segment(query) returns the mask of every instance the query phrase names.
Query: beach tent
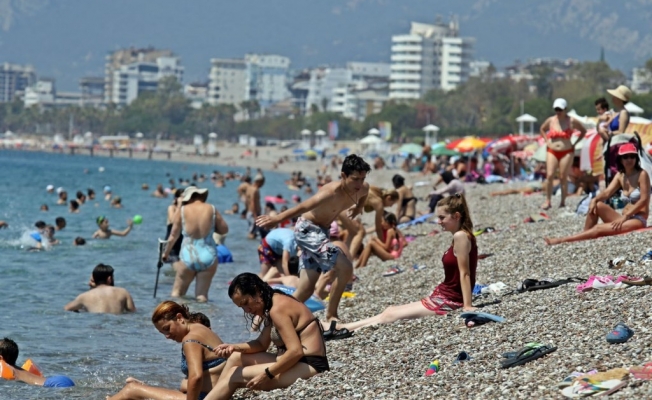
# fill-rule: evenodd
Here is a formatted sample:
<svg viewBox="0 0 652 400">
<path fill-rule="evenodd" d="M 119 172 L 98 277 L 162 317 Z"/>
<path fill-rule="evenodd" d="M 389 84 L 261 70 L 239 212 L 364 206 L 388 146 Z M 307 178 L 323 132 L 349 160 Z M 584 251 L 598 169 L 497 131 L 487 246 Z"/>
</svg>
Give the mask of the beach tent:
<svg viewBox="0 0 652 400">
<path fill-rule="evenodd" d="M 413 143 L 409 143 L 401 146 L 397 151 L 398 153 L 407 154 L 419 155 L 423 152 L 423 147 L 417 144 Z"/>
<path fill-rule="evenodd" d="M 537 118 L 531 115 L 526 113 L 516 118 L 516 122 L 520 123 L 519 124 L 519 134 L 524 134 L 524 123 L 529 123 L 530 125 L 529 134 L 532 135 L 534 134 L 534 123 L 537 122 Z"/>
</svg>

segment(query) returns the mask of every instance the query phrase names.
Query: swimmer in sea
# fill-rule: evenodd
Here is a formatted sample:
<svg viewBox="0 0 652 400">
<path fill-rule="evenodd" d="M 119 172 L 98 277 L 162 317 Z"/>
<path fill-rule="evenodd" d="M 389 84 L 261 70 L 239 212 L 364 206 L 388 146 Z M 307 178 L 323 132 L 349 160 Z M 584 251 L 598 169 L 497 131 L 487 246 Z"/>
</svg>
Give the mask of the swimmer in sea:
<svg viewBox="0 0 652 400">
<path fill-rule="evenodd" d="M 91 289 L 81 294 L 74 300 L 67 304 L 63 310 L 77 312 L 81 310 L 85 310 L 91 313 L 97 313 L 120 314 L 128 312 L 135 312 L 136 308 L 132 298 L 128 291 L 124 288 L 114 287 L 114 280 L 113 276 L 114 270 L 110 265 L 98 264 L 92 272 Z"/>
<path fill-rule="evenodd" d="M 73 242 L 73 245 L 76 246 L 82 246 L 86 244 L 86 240 L 84 238 L 80 237 L 76 237 Z"/>
<path fill-rule="evenodd" d="M 70 200 L 69 205 L 69 212 L 72 213 L 79 213 L 79 207 L 80 205 L 78 201 L 76 200 Z"/>
<path fill-rule="evenodd" d="M 57 200 L 57 204 L 60 205 L 66 205 L 67 203 L 67 192 L 62 190 L 59 194 L 59 199 Z"/>
<path fill-rule="evenodd" d="M 74 382 L 69 377 L 61 375 L 45 378 L 30 360 L 25 363 L 22 368 L 16 365 L 19 352 L 18 345 L 12 339 L 5 337 L 0 342 L 0 376 L 7 380 L 15 380 L 36 386 L 42 386 L 48 388 L 62 388 L 75 386 Z M 31 364 L 28 368 L 27 364 Z"/>
<path fill-rule="evenodd" d="M 231 215 L 235 215 L 239 213 L 239 204 L 237 203 L 233 203 L 232 208 L 229 210 L 227 210 L 223 213 L 226 214 Z"/>
<path fill-rule="evenodd" d="M 109 229 L 109 220 L 104 216 L 100 216 L 95 220 L 99 228 L 92 236 L 93 239 L 109 239 L 112 235 L 126 237 L 133 227 L 133 223 L 131 219 L 127 220 L 128 227 L 124 230 L 120 231 Z"/>
<path fill-rule="evenodd" d="M 122 208 L 121 197 L 119 196 L 115 196 L 111 201 L 110 206 L 113 208 Z"/>
<path fill-rule="evenodd" d="M 45 212 L 49 211 L 49 208 L 47 204 L 42 204 L 40 208 L 40 211 Z"/>
<path fill-rule="evenodd" d="M 1 221 L 0 219 L 0 229 L 5 228 L 9 227 L 8 226 L 8 223 L 5 221 Z"/>
<path fill-rule="evenodd" d="M 67 223 L 64 217 L 58 217 L 56 218 L 55 219 L 55 229 L 58 231 L 62 230 L 66 227 Z"/>
</svg>

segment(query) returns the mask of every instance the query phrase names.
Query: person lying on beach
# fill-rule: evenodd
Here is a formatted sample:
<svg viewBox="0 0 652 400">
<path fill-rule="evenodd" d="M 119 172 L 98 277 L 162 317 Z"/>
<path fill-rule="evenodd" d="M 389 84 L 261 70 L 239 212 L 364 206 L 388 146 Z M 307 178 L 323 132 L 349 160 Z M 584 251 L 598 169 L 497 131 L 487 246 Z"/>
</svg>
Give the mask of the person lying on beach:
<svg viewBox="0 0 652 400">
<path fill-rule="evenodd" d="M 109 220 L 104 216 L 100 216 L 95 220 L 99 228 L 92 236 L 93 239 L 108 239 L 113 235 L 122 237 L 127 236 L 133 227 L 133 223 L 131 219 L 128 219 L 127 222 L 128 227 L 121 231 L 114 230 L 110 229 L 109 224 Z"/>
<path fill-rule="evenodd" d="M 168 339 L 182 344 L 182 351 L 181 371 L 186 377 L 181 384 L 180 390 L 176 390 L 150 386 L 132 377 L 126 379 L 127 383 L 121 391 L 115 395 L 107 398 L 107 400 L 142 400 L 146 399 L 167 400 L 204 399 L 208 393 L 214 388 L 224 368 L 226 359 L 213 352 L 224 343 L 210 328 L 210 322 L 205 315 L 198 313 L 191 313 L 186 305 L 180 305 L 172 301 L 165 301 L 157 306 L 152 315 L 152 322 L 158 331 Z"/>
<path fill-rule="evenodd" d="M 114 287 L 114 270 L 110 265 L 99 264 L 93 269 L 92 278 L 89 283 L 90 290 L 81 294 L 74 300 L 67 304 L 63 310 L 76 312 L 83 310 L 92 313 L 120 314 L 128 312 L 135 312 L 136 308 L 132 298 L 128 291 L 124 288 Z"/>
<path fill-rule="evenodd" d="M 280 228 L 271 230 L 262 240 L 258 248 L 258 253 L 261 269 L 259 275 L 261 278 L 265 277 L 271 268 L 275 268 L 277 273 L 287 276 L 291 275 L 289 267 L 290 258 L 297 256 L 297 244 L 295 240 L 294 232 L 292 229 Z"/>
<path fill-rule="evenodd" d="M 322 187 L 314 196 L 294 207 L 274 217 L 263 215 L 256 220 L 257 224 L 264 228 L 270 228 L 285 220 L 300 216 L 294 228 L 296 244 L 301 251 L 300 264 L 300 284 L 293 295 L 301 302 L 306 301 L 315 289 L 315 285 L 320 274 L 335 268 L 336 282 L 332 287 L 326 315 L 327 320 L 338 319 L 338 308 L 341 296 L 347 283 L 351 278 L 353 269 L 350 260 L 345 257 L 338 257 L 340 250 L 329 241 L 329 230 L 331 222 L 347 209 L 347 217 L 352 219 L 361 212 L 368 196 L 369 186 L 364 181 L 371 167 L 360 157 L 354 154 L 346 157 L 342 165 L 340 182 L 332 182 Z"/>
<path fill-rule="evenodd" d="M 618 172 L 608 187 L 591 200 L 586 218 L 584 229 L 581 233 L 561 238 L 543 238 L 548 245 L 553 245 L 615 235 L 632 231 L 646 227 L 649 213 L 650 193 L 650 178 L 646 171 L 642 169 L 637 149 L 633 144 L 628 143 L 620 147 L 617 158 Z M 604 202 L 620 190 L 622 190 L 622 199 L 626 204 L 621 215 Z M 598 224 L 598 220 L 602 220 L 603 224 Z"/>
<path fill-rule="evenodd" d="M 0 342 L 0 377 L 6 380 L 15 380 L 36 386 L 42 386 L 48 388 L 63 388 L 75 386 L 74 382 L 68 377 L 63 375 L 53 376 L 46 378 L 42 375 L 41 371 L 29 360 L 22 367 L 18 367 L 16 363 L 19 353 L 18 345 L 12 339 L 5 337 Z"/>
<path fill-rule="evenodd" d="M 451 232 L 453 236 L 452 244 L 442 257 L 442 261 L 444 269 L 444 281 L 438 285 L 430 295 L 418 301 L 398 306 L 390 306 L 380 314 L 363 320 L 346 324 L 331 324 L 326 333 L 345 330 L 354 331 L 364 327 L 380 324 L 388 324 L 403 319 L 415 319 L 435 315 L 445 315 L 451 311 L 461 308 L 465 311 L 474 311 L 472 304 L 472 290 L 475 284 L 476 272 L 478 255 L 476 242 L 473 233 L 473 225 L 465 198 L 460 194 L 454 194 L 439 201 L 436 208 L 436 215 L 443 230 Z"/>
<path fill-rule="evenodd" d="M 299 379 L 306 379 L 330 369 L 320 322 L 304 304 L 292 297 L 272 288 L 254 273 L 244 273 L 237 276 L 229 286 L 228 294 L 234 304 L 244 310 L 246 319 L 250 321 L 252 329 L 260 332 L 259 337 L 246 343 L 218 345 L 215 351 L 216 355 L 228 359 L 218 382 L 212 391 L 206 396 L 204 400 L 230 399 L 238 388 L 244 388 L 267 391 L 290 386 Z M 277 354 L 266 352 L 273 342 L 278 350 Z"/>
<path fill-rule="evenodd" d="M 376 237 L 372 237 L 365 247 L 357 263 L 356 268 L 365 267 L 372 254 L 384 261 L 398 259 L 400 256 L 405 243 L 403 238 L 400 232 L 397 228 L 397 220 L 395 215 L 391 213 L 387 213 L 384 218 L 382 225 L 385 233 L 385 240 L 383 241 Z"/>
</svg>

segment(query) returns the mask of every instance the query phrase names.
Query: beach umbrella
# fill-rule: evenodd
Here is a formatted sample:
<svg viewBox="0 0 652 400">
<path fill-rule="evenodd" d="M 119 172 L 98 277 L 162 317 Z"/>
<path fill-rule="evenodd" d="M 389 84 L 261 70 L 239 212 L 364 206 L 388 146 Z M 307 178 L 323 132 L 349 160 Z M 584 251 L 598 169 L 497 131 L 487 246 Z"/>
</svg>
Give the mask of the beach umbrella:
<svg viewBox="0 0 652 400">
<path fill-rule="evenodd" d="M 300 132 L 300 134 L 303 136 L 307 136 L 311 135 L 311 131 L 307 129 L 305 129 Z"/>
<path fill-rule="evenodd" d="M 370 128 L 372 129 L 369 129 L 367 133 L 369 134 L 367 135 L 380 135 L 380 131 L 379 130 L 375 128 Z"/>
<path fill-rule="evenodd" d="M 218 134 L 214 132 L 212 132 L 208 134 L 208 137 L 212 139 L 216 139 L 218 136 Z"/>
<path fill-rule="evenodd" d="M 306 150 L 304 154 L 308 159 L 312 160 L 316 159 L 318 155 L 316 151 L 312 150 Z"/>
<path fill-rule="evenodd" d="M 445 146 L 438 146 L 440 147 L 432 148 L 431 153 L 431 155 L 440 156 L 458 156 L 461 154 L 460 153 L 454 150 L 447 149 Z"/>
<path fill-rule="evenodd" d="M 322 130 L 317 130 L 315 133 L 316 136 L 325 136 L 326 134 L 326 132 Z"/>
<path fill-rule="evenodd" d="M 399 153 L 411 154 L 415 155 L 419 155 L 423 152 L 423 147 L 417 144 L 413 143 L 409 143 L 401 146 L 397 151 Z"/>
<path fill-rule="evenodd" d="M 362 144 L 377 144 L 385 142 L 379 137 L 375 135 L 369 135 L 359 141 Z"/>
<path fill-rule="evenodd" d="M 467 152 L 471 152 L 485 148 L 487 144 L 484 140 L 482 140 L 476 137 L 469 136 L 464 138 L 460 141 L 454 145 L 450 144 L 446 146 L 448 149 L 453 150 L 464 153 Z"/>
</svg>

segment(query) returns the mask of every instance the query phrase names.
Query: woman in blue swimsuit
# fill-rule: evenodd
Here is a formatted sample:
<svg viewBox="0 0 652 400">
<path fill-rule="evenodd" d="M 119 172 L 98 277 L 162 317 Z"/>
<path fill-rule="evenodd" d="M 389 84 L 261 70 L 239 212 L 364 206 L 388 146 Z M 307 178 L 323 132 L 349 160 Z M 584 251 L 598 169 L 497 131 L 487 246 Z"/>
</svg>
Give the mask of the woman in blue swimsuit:
<svg viewBox="0 0 652 400">
<path fill-rule="evenodd" d="M 208 190 L 192 186 L 186 188 L 181 198 L 181 205 L 175 214 L 172 221 L 173 225 L 167 243 L 175 243 L 181 231 L 184 235 L 179 256 L 181 262 L 176 271 L 176 276 L 171 296 L 178 297 L 185 295 L 192 280 L 196 277 L 195 293 L 198 302 L 204 302 L 208 300 L 208 293 L 212 279 L 217 269 L 218 260 L 215 242 L 213 238 L 213 233 L 226 234 L 228 230 L 228 226 L 214 206 L 205 203 L 208 196 Z M 163 261 L 167 261 L 174 246 L 167 246 L 163 255 Z"/>
<path fill-rule="evenodd" d="M 169 339 L 182 344 L 181 355 L 181 370 L 186 377 L 180 391 L 149 386 L 133 378 L 128 378 L 127 383 L 121 391 L 107 400 L 137 400 L 142 399 L 169 400 L 204 399 L 216 384 L 223 369 L 226 361 L 215 354 L 213 350 L 223 343 L 219 336 L 214 333 L 211 329 L 200 322 L 203 314 L 191 314 L 186 306 L 170 301 L 165 301 L 157 306 L 152 315 L 152 321 L 159 332 Z"/>
</svg>

